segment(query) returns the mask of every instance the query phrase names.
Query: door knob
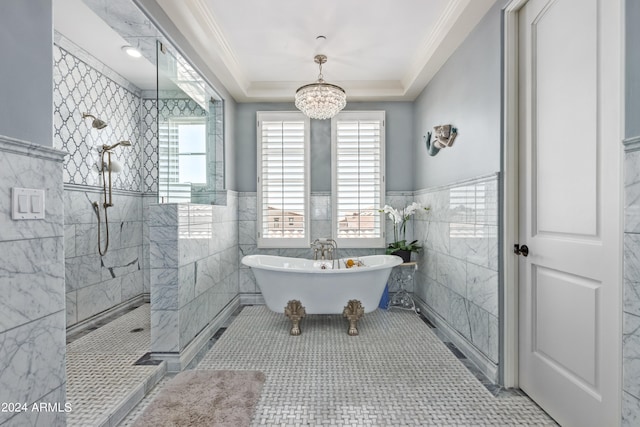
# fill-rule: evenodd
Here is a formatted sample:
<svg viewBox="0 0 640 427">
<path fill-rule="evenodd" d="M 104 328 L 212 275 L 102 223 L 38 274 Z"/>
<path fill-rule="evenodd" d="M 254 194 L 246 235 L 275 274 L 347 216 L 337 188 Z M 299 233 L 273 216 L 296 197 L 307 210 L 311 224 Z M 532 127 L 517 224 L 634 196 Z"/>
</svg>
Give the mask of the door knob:
<svg viewBox="0 0 640 427">
<path fill-rule="evenodd" d="M 521 246 L 518 244 L 514 244 L 514 253 L 517 255 L 522 255 L 525 257 L 527 257 L 529 253 L 529 249 L 527 245 L 523 245 Z"/>
</svg>

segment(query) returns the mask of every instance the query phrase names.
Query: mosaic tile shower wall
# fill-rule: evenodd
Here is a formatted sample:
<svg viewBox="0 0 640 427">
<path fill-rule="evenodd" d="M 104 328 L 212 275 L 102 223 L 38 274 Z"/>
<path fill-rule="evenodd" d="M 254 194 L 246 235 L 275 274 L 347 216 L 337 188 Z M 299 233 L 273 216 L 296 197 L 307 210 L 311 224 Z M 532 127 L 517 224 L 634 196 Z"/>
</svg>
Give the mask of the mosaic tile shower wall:
<svg viewBox="0 0 640 427">
<path fill-rule="evenodd" d="M 113 155 L 124 166 L 121 173 L 113 175 L 113 188 L 139 192 L 141 188 L 141 179 L 140 175 L 142 151 L 139 135 L 140 110 L 141 98 L 132 85 L 124 85 L 111 79 L 86 62 L 61 47 L 54 45 L 54 147 L 70 153 L 65 159 L 64 170 L 64 182 L 68 184 L 77 184 L 93 186 L 102 186 L 101 176 L 95 166 L 100 160 L 99 148 L 104 144 L 111 145 L 122 140 L 129 140 L 133 146 L 116 150 Z M 82 113 L 89 113 L 107 122 L 108 126 L 103 129 L 91 128 L 91 119 L 82 119 Z"/>
<path fill-rule="evenodd" d="M 143 159 L 141 172 L 142 178 L 143 192 L 157 194 L 158 160 L 158 149 L 157 118 L 158 112 L 156 107 L 157 103 L 155 98 L 151 99 L 143 98 L 141 105 L 141 117 L 140 128 L 141 144 L 143 147 Z"/>
<path fill-rule="evenodd" d="M 148 288 L 144 288 L 143 224 L 142 217 L 141 180 L 142 149 L 140 144 L 139 127 L 141 103 L 140 90 L 58 34 L 54 48 L 54 146 L 70 154 L 65 157 L 63 173 L 65 186 L 64 197 L 65 214 L 64 223 L 66 301 L 67 326 L 73 326 L 99 313 L 141 296 Z M 109 249 L 103 258 L 98 253 L 98 222 L 92 203 L 102 203 L 102 179 L 94 165 L 101 159 L 98 147 L 104 144 L 113 144 L 121 140 L 130 140 L 133 146 L 114 150 L 112 157 L 122 164 L 122 172 L 113 175 L 113 207 L 109 208 Z M 92 114 L 108 123 L 106 128 L 99 130 L 91 127 L 91 120 L 82 118 L 83 111 Z M 102 244 L 104 248 L 106 231 L 103 223 L 101 230 Z"/>
<path fill-rule="evenodd" d="M 54 146 L 69 153 L 64 162 L 65 201 L 65 244 L 67 299 L 67 326 L 73 326 L 97 314 L 150 292 L 149 245 L 148 223 L 145 219 L 150 205 L 157 203 L 158 151 L 156 95 L 143 92 L 60 34 L 56 34 L 54 49 Z M 115 149 L 113 156 L 124 166 L 121 173 L 113 175 L 114 205 L 109 211 L 110 235 L 109 250 L 105 257 L 99 257 L 98 250 L 97 219 L 92 206 L 92 202 L 101 202 L 102 179 L 94 165 L 101 159 L 98 148 L 105 144 L 112 144 L 121 140 L 130 140 L 133 146 Z M 160 117 L 201 117 L 208 113 L 190 99 L 173 98 L 160 100 Z M 223 128 L 222 103 L 216 103 L 215 125 L 209 128 L 215 134 L 217 146 L 214 159 L 222 159 Z M 91 120 L 82 118 L 83 111 L 92 114 L 108 123 L 106 128 L 99 130 L 91 127 Z M 216 164 L 218 188 L 222 188 L 221 177 L 223 166 Z M 103 226 L 101 235 L 104 246 L 105 230 Z"/>
<path fill-rule="evenodd" d="M 415 280 L 415 292 L 439 318 L 443 320 L 491 362 L 497 365 L 498 359 L 498 210 L 497 174 L 448 186 L 415 192 L 415 200 L 430 207 L 430 211 L 416 216 L 414 222 L 414 238 L 424 242 L 425 249 L 418 258 L 419 267 Z"/>
</svg>

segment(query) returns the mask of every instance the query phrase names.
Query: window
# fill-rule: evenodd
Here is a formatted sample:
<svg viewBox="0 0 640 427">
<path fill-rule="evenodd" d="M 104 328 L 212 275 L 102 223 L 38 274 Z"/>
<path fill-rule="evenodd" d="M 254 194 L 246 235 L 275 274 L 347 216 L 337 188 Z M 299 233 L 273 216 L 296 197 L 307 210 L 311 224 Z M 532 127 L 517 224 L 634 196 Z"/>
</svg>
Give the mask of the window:
<svg viewBox="0 0 640 427">
<path fill-rule="evenodd" d="M 171 118 L 161 123 L 159 127 L 159 196 L 168 202 L 191 202 L 192 192 L 207 185 L 207 176 L 206 117 L 183 117 L 181 118 Z"/>
<path fill-rule="evenodd" d="M 224 101 L 191 65 L 188 61 L 170 45 L 157 42 L 157 70 L 158 86 L 156 102 L 156 110 L 158 126 L 158 194 L 160 202 L 188 202 L 208 205 L 213 203 L 226 204 L 226 193 L 222 192 L 224 188 Z M 144 122 L 142 132 L 148 143 L 145 147 L 146 153 L 151 156 L 150 149 L 154 133 L 150 114 Z M 144 181 L 149 188 L 154 186 L 153 177 L 148 173 Z M 150 173 L 154 168 L 148 159 L 144 167 Z M 154 105 L 145 103 L 145 109 Z"/>
<path fill-rule="evenodd" d="M 299 112 L 257 112 L 257 143 L 258 147 L 257 176 L 258 180 L 257 191 L 258 216 L 257 221 L 258 247 L 309 247 L 309 241 L 309 119 Z"/>
<path fill-rule="evenodd" d="M 332 118 L 332 175 L 333 237 L 337 242 L 339 247 L 350 248 L 372 248 L 385 246 L 384 219 L 379 210 L 384 204 L 385 187 L 384 182 L 385 112 L 381 111 L 358 112 L 354 111 L 344 111 Z"/>
</svg>

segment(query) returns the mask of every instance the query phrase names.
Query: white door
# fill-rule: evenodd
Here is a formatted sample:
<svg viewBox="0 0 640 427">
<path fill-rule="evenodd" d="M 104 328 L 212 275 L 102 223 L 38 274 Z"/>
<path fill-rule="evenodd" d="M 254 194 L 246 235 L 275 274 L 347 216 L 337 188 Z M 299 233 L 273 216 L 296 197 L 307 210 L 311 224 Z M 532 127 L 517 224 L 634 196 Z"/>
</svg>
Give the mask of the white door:
<svg viewBox="0 0 640 427">
<path fill-rule="evenodd" d="M 621 163 L 620 14 L 617 0 L 529 0 L 519 12 L 519 67 L 520 244 L 528 247 L 530 254 L 519 259 L 519 382 L 522 389 L 563 426 L 616 426 L 620 420 L 621 263 Z"/>
</svg>

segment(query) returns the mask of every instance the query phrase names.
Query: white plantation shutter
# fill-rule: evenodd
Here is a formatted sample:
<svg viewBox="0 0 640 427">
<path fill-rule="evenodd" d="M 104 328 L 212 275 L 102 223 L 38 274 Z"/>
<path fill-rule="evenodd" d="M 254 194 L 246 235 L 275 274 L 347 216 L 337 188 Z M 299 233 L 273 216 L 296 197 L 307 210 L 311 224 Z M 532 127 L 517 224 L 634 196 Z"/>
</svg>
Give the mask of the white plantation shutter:
<svg viewBox="0 0 640 427">
<path fill-rule="evenodd" d="M 372 248 L 385 246 L 384 229 L 384 220 L 379 210 L 384 204 L 385 187 L 384 182 L 384 152 L 385 142 L 384 111 L 376 111 L 360 112 L 351 111 L 340 113 L 332 119 L 332 173 L 333 237 L 337 242 L 339 247 L 354 248 Z"/>
<path fill-rule="evenodd" d="M 257 112 L 258 130 L 257 134 L 258 152 L 257 172 L 258 180 L 258 213 L 257 230 L 259 247 L 309 247 L 309 119 L 299 112 Z"/>
</svg>

